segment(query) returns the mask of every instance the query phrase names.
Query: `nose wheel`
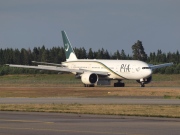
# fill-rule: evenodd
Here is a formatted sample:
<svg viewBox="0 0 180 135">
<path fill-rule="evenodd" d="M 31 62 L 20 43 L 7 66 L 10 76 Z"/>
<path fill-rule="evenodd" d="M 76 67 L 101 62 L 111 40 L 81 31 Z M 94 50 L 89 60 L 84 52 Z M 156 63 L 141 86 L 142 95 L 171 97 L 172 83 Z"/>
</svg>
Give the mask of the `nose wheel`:
<svg viewBox="0 0 180 135">
<path fill-rule="evenodd" d="M 145 87 L 144 81 L 143 83 L 142 81 L 140 86 L 142 87 Z"/>
<path fill-rule="evenodd" d="M 143 78 L 139 80 L 135 80 L 140 84 L 140 87 L 145 87 L 145 84 L 147 84 L 151 82 L 152 78 L 152 76 L 151 76 L 147 78 Z"/>
</svg>

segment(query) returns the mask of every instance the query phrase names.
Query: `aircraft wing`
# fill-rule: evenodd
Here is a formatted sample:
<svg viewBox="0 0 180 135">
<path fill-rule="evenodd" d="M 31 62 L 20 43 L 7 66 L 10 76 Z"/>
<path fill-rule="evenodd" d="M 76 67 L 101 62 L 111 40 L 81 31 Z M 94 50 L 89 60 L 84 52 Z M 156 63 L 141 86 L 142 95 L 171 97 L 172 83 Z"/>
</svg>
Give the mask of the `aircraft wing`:
<svg viewBox="0 0 180 135">
<path fill-rule="evenodd" d="M 75 72 L 81 74 L 83 74 L 85 72 L 90 72 L 95 73 L 99 75 L 107 76 L 110 74 L 107 72 L 96 71 L 92 71 L 81 69 L 70 69 L 66 67 L 49 66 L 41 65 L 36 66 L 22 65 L 9 64 L 5 64 L 11 67 L 24 68 L 36 69 L 43 70 L 57 71 L 62 72 Z"/>
<path fill-rule="evenodd" d="M 42 64 L 47 65 L 51 65 L 56 66 L 65 67 L 65 66 L 61 64 L 53 63 L 42 62 L 32 61 L 32 63 Z"/>
<path fill-rule="evenodd" d="M 163 63 L 165 64 L 154 65 L 150 65 L 151 69 L 154 69 L 152 70 L 159 68 L 165 67 L 173 65 L 173 63 Z"/>
</svg>

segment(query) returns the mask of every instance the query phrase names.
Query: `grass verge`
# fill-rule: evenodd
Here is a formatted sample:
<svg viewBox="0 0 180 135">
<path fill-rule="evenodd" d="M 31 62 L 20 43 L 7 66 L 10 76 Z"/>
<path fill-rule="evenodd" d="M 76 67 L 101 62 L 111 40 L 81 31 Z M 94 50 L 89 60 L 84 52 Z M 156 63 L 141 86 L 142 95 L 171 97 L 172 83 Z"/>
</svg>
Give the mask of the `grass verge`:
<svg viewBox="0 0 180 135">
<path fill-rule="evenodd" d="M 114 96 L 119 97 L 152 97 L 163 98 L 168 99 L 166 98 L 175 99 L 180 99 L 180 91 L 179 87 L 177 88 L 167 87 L 166 89 L 165 87 L 161 88 L 147 87 L 143 88 L 135 87 L 113 88 L 115 87 L 88 87 L 90 88 L 84 87 L 0 87 L 0 97 L 4 97 L 2 98 L 9 97 L 56 97 L 110 97 Z"/>
<path fill-rule="evenodd" d="M 35 112 L 47 112 L 66 113 L 70 113 L 85 114 L 89 114 L 108 115 L 113 115 L 132 116 L 137 116 L 156 117 L 163 117 L 176 118 L 180 118 L 180 106 L 178 105 L 92 105 L 72 104 L 17 104 L 19 105 L 11 104 L 0 104 L 0 111 L 16 111 Z"/>
</svg>

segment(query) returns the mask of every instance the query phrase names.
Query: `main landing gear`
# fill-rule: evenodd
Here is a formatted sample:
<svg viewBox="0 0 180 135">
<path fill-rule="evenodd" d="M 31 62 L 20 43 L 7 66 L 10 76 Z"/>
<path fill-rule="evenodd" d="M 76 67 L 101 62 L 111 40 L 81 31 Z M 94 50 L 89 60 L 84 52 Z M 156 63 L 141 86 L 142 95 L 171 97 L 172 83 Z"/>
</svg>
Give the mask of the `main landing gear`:
<svg viewBox="0 0 180 135">
<path fill-rule="evenodd" d="M 93 83 L 92 85 L 84 84 L 84 87 L 94 87 Z"/>
<path fill-rule="evenodd" d="M 114 87 L 124 87 L 126 85 L 120 81 L 122 80 L 118 80 L 118 82 L 116 83 L 114 83 Z"/>
</svg>

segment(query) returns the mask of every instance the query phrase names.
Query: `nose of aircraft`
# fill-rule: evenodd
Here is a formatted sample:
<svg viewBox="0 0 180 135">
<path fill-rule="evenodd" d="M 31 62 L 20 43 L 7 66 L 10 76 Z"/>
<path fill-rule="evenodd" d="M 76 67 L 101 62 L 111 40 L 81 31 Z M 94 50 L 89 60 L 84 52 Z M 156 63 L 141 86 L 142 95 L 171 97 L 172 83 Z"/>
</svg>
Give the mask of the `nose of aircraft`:
<svg viewBox="0 0 180 135">
<path fill-rule="evenodd" d="M 146 76 L 150 76 L 152 73 L 152 69 L 147 69 L 146 71 L 145 69 L 146 75 Z"/>
<path fill-rule="evenodd" d="M 152 75 L 152 69 L 148 66 L 144 67 L 142 67 L 142 71 L 143 71 L 141 75 L 142 75 L 142 78 L 146 78 Z"/>
</svg>

